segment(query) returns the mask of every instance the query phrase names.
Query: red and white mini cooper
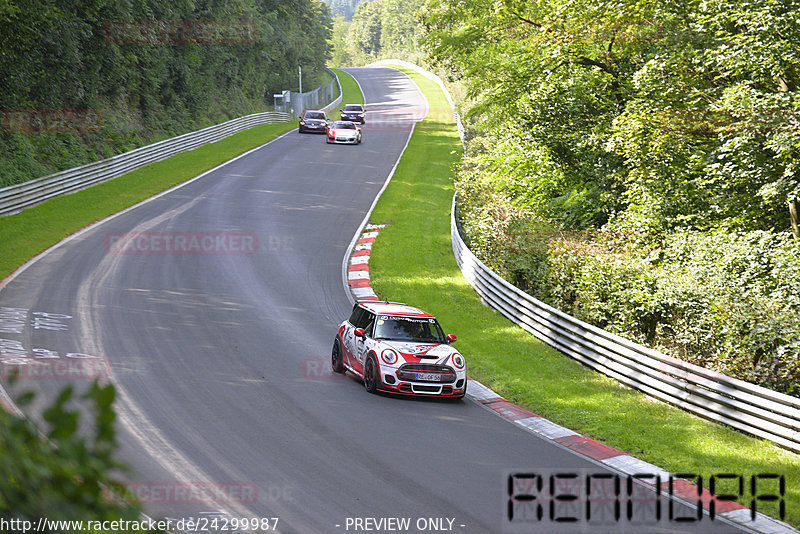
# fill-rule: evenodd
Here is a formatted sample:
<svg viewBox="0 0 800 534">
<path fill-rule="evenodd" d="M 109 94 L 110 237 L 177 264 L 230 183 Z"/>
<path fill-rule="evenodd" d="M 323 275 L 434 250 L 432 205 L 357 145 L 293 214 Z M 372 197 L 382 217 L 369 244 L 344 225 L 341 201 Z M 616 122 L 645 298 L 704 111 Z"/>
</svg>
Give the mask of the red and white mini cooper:
<svg viewBox="0 0 800 534">
<path fill-rule="evenodd" d="M 398 303 L 367 301 L 356 302 L 349 319 L 340 324 L 332 350 L 331 359 L 333 372 L 343 373 L 347 370 L 362 378 L 367 391 L 374 392 L 379 390 L 399 394 L 461 398 L 465 395 L 467 383 L 465 358 L 449 344 L 457 340 L 455 335 L 445 336 L 437 320 L 431 315 L 414 307 Z"/>
</svg>

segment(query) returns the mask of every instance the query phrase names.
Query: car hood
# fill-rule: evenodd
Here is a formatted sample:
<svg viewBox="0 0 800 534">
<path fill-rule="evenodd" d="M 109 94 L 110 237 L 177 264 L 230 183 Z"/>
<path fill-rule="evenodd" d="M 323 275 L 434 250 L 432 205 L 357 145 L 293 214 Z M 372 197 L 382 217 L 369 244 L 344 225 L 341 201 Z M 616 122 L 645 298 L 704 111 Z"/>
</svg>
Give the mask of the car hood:
<svg viewBox="0 0 800 534">
<path fill-rule="evenodd" d="M 442 364 L 453 354 L 457 352 L 454 348 L 447 344 L 416 343 L 401 341 L 383 341 L 383 343 L 398 352 L 407 360 L 412 360 L 415 362 L 418 360 L 424 360 L 431 363 L 438 363 Z"/>
<path fill-rule="evenodd" d="M 358 131 L 357 130 L 345 129 L 331 129 L 330 131 L 335 133 L 333 134 L 337 136 L 348 137 L 356 137 L 358 133 Z"/>
<path fill-rule="evenodd" d="M 303 121 L 307 124 L 319 125 L 322 124 L 326 123 L 326 121 L 322 119 L 303 119 Z"/>
</svg>

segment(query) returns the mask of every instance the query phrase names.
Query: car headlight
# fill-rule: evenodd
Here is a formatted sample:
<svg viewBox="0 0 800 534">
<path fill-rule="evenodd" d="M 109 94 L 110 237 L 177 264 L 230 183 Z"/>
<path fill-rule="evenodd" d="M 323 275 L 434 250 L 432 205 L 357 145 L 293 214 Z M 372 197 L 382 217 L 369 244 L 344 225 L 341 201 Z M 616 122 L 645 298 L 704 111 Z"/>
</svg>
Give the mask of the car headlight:
<svg viewBox="0 0 800 534">
<path fill-rule="evenodd" d="M 458 369 L 463 369 L 465 365 L 465 361 L 464 357 L 460 354 L 458 353 L 454 353 L 451 358 L 454 366 Z"/>
<path fill-rule="evenodd" d="M 391 365 L 397 362 L 398 357 L 396 352 L 392 349 L 385 349 L 381 354 L 382 360 L 387 364 Z"/>
</svg>

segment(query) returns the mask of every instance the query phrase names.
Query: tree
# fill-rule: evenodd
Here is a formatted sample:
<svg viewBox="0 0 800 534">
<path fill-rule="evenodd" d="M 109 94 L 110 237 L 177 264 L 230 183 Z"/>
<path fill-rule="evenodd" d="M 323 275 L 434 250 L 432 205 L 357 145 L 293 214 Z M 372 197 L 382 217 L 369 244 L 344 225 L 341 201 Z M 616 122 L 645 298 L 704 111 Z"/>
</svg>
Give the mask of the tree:
<svg viewBox="0 0 800 534">
<path fill-rule="evenodd" d="M 109 499 L 109 494 L 125 495 L 122 482 L 112 474 L 126 467 L 113 457 L 116 450 L 114 424 L 115 416 L 112 409 L 115 393 L 112 385 L 102 386 L 95 382 L 82 398 L 94 405 L 93 438 L 87 438 L 80 434 L 80 413 L 69 405 L 75 400 L 72 386 L 66 387 L 43 413 L 44 437 L 30 420 L 0 409 L 0 471 L 4 474 L 0 481 L 0 514 L 3 518 L 36 521 L 41 518 L 52 520 L 120 520 L 139 521 L 141 508 L 135 503 Z M 35 395 L 26 392 L 17 399 L 17 405 L 30 406 Z"/>
<path fill-rule="evenodd" d="M 547 153 L 565 178 L 557 189 L 548 188 L 538 203 L 553 206 L 546 215 L 555 223 L 566 228 L 599 227 L 609 221 L 658 233 L 679 226 L 785 230 L 789 228 L 787 204 L 800 196 L 800 118 L 797 87 L 800 64 L 797 1 L 782 2 L 684 1 L 678 3 L 634 2 L 488 1 L 429 0 L 420 16 L 426 32 L 423 42 L 433 60 L 467 83 L 473 103 L 466 117 L 477 135 L 503 136 L 504 122 L 519 124 L 536 154 Z M 585 215 L 574 217 L 576 204 Z"/>
<path fill-rule="evenodd" d="M 377 57 L 381 50 L 381 39 L 383 4 L 383 0 L 373 0 L 359 4 L 353 17 L 353 21 L 350 31 L 350 38 L 356 48 L 357 53 L 373 57 Z"/>
<path fill-rule="evenodd" d="M 382 52 L 387 55 L 400 55 L 417 50 L 421 33 L 419 25 L 415 18 L 415 13 L 424 5 L 424 0 L 383 0 L 383 10 L 381 16 L 381 31 L 380 42 Z"/>
</svg>

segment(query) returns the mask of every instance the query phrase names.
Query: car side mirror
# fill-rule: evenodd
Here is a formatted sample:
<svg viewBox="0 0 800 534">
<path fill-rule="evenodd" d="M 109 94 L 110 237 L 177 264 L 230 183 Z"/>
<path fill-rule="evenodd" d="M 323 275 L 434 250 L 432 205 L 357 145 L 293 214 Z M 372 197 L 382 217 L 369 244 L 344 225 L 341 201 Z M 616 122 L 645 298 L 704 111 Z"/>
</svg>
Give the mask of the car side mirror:
<svg viewBox="0 0 800 534">
<path fill-rule="evenodd" d="M 359 338 L 364 338 L 365 336 L 365 330 L 362 328 L 356 328 L 354 331 L 354 335 Z"/>
<path fill-rule="evenodd" d="M 448 343 L 454 343 L 456 340 L 457 342 L 457 336 L 454 334 L 448 334 L 446 337 Z"/>
</svg>

